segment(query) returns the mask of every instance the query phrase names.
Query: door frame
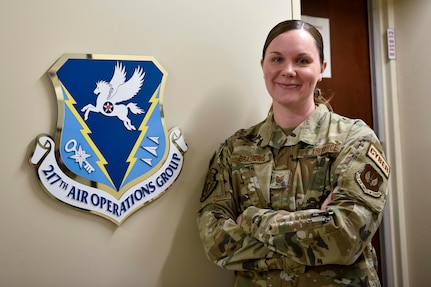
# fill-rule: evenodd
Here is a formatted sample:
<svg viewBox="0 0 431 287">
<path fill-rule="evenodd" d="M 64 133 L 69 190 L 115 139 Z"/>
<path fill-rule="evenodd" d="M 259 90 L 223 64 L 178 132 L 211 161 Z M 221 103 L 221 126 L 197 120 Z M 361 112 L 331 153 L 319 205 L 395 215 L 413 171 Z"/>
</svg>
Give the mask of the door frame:
<svg viewBox="0 0 431 287">
<path fill-rule="evenodd" d="M 409 287 L 409 277 L 405 214 L 403 187 L 403 174 L 399 125 L 398 98 L 396 64 L 396 60 L 389 60 L 387 50 L 387 28 L 395 28 L 393 0 L 368 0 L 369 13 L 370 41 L 372 80 L 373 108 L 373 116 L 375 120 L 374 128 L 382 141 L 388 161 L 391 166 L 391 173 L 389 181 L 389 195 L 381 228 L 381 246 L 384 282 L 386 286 L 401 287 Z"/>
</svg>

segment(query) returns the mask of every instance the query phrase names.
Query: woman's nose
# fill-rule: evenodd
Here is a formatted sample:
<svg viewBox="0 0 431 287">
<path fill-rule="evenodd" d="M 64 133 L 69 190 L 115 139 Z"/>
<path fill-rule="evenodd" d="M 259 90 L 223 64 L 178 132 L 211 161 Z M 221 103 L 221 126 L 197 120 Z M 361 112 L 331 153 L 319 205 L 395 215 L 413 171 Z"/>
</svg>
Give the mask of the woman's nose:
<svg viewBox="0 0 431 287">
<path fill-rule="evenodd" d="M 296 72 L 293 64 L 289 63 L 285 63 L 285 65 L 283 65 L 282 70 L 281 72 L 282 76 L 288 77 L 292 77 L 296 75 Z"/>
</svg>

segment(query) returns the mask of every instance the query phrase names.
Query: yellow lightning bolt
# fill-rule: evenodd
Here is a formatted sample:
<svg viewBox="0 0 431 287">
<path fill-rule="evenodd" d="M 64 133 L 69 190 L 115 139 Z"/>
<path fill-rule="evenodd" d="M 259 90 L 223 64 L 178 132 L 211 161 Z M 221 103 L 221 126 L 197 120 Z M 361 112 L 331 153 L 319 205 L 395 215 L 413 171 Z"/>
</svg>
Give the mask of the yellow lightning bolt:
<svg viewBox="0 0 431 287">
<path fill-rule="evenodd" d="M 135 155 L 145 135 L 149 128 L 147 124 L 154 110 L 157 106 L 160 100 L 157 96 L 159 94 L 160 90 L 160 84 L 153 94 L 149 101 L 151 104 L 144 118 L 144 119 L 138 129 L 142 132 L 141 133 L 138 138 L 128 158 L 127 157 L 127 162 L 130 163 L 128 168 L 123 179 L 123 184 L 125 180 L 131 171 L 137 159 Z"/>
<path fill-rule="evenodd" d="M 75 107 L 76 102 L 72 96 L 65 87 L 60 81 L 61 86 L 67 97 L 64 102 L 78 121 L 82 127 L 80 131 L 83 136 L 87 141 L 95 153 L 99 160 L 96 162 L 99 167 L 113 186 L 115 186 L 110 177 L 110 176 L 105 167 L 107 163 L 106 159 L 104 157 L 92 140 L 89 135 L 91 131 L 88 127 L 85 122 L 81 117 Z M 109 187 L 104 185 L 108 192 L 115 197 L 117 192 L 113 189 Z"/>
</svg>

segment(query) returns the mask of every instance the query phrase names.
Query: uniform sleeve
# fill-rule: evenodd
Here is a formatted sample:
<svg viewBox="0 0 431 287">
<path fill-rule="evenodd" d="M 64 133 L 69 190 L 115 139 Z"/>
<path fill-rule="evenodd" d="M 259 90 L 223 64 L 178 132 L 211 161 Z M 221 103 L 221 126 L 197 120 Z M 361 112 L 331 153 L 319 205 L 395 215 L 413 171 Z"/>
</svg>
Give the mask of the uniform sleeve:
<svg viewBox="0 0 431 287">
<path fill-rule="evenodd" d="M 375 136 L 373 131 L 366 126 L 362 125 L 352 129 L 339 155 L 335 160 L 331 169 L 332 191 L 332 201 L 325 210 L 313 209 L 288 212 L 283 210 L 277 211 L 262 209 L 251 206 L 244 211 L 241 226 L 245 233 L 257 239 L 274 252 L 280 253 L 299 263 L 311 266 L 329 264 L 349 265 L 355 262 L 372 239 L 380 224 L 387 196 L 387 183 L 389 175 L 389 166 L 386 162 L 379 142 Z"/>
<path fill-rule="evenodd" d="M 201 197 L 201 208 L 198 212 L 198 224 L 200 235 L 206 255 L 211 261 L 224 268 L 232 270 L 254 270 L 258 271 L 275 270 L 279 270 L 294 271 L 305 267 L 292 261 L 283 259 L 284 256 L 266 247 L 263 243 L 252 236 L 245 234 L 244 230 L 237 224 L 235 220 L 238 216 L 237 205 L 230 182 L 229 157 L 229 151 L 225 146 L 220 149 L 211 162 L 204 187 Z"/>
</svg>

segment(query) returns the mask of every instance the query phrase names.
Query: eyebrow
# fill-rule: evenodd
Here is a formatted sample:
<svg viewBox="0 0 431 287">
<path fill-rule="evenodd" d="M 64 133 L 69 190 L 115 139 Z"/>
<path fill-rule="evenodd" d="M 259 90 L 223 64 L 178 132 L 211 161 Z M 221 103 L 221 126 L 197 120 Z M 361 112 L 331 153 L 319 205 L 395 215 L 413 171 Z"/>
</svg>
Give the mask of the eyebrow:
<svg viewBox="0 0 431 287">
<path fill-rule="evenodd" d="M 306 56 L 310 57 L 313 56 L 309 53 L 305 52 L 301 53 L 300 53 L 295 56 Z M 269 51 L 270 54 L 282 55 L 284 54 L 278 51 Z"/>
<path fill-rule="evenodd" d="M 298 54 L 298 56 L 307 56 L 309 57 L 313 56 L 309 53 L 305 53 L 307 52 Z"/>
<path fill-rule="evenodd" d="M 273 54 L 282 55 L 282 53 L 277 51 L 269 51 L 270 54 Z"/>
</svg>

